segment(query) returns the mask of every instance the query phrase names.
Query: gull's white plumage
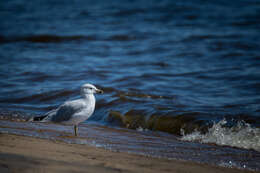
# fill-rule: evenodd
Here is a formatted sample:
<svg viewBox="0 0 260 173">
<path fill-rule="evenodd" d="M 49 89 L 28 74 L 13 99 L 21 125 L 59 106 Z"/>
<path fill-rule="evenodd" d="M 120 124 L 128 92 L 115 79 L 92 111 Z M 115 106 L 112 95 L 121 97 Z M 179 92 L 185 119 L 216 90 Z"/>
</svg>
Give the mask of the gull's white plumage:
<svg viewBox="0 0 260 173">
<path fill-rule="evenodd" d="M 96 88 L 94 85 L 90 84 L 84 84 L 81 88 L 81 94 L 82 98 L 80 99 L 75 100 L 66 102 L 57 108 L 49 112 L 44 115 L 43 119 L 40 120 L 40 122 L 50 122 L 59 123 L 63 124 L 74 125 L 75 136 L 77 136 L 77 128 L 78 124 L 86 120 L 93 114 L 95 107 L 95 98 L 94 94 L 97 93 L 102 93 L 103 91 Z"/>
</svg>

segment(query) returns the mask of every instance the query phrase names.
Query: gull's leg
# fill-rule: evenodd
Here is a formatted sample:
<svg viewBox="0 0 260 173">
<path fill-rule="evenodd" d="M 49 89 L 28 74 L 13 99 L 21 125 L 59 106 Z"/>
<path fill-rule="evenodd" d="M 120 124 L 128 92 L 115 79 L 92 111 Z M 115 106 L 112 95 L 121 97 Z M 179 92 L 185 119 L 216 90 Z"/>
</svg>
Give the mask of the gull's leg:
<svg viewBox="0 0 260 173">
<path fill-rule="evenodd" d="M 78 128 L 77 125 L 74 125 L 74 133 L 76 137 L 77 135 Z"/>
</svg>

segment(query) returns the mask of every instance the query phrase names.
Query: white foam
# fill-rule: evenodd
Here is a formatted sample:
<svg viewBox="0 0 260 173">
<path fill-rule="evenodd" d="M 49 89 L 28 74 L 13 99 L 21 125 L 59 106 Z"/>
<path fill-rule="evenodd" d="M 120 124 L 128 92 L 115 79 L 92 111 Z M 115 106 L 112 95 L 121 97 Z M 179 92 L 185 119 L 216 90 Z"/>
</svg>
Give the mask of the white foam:
<svg viewBox="0 0 260 173">
<path fill-rule="evenodd" d="M 148 131 L 148 129 L 144 128 L 143 129 L 140 125 L 136 130 L 140 132 Z"/>
<path fill-rule="evenodd" d="M 246 169 L 247 168 L 246 165 L 240 165 L 234 162 L 230 161 L 227 162 L 221 161 L 218 165 L 222 167 L 235 168 Z"/>
<path fill-rule="evenodd" d="M 260 151 L 260 129 L 251 127 L 250 125 L 244 122 L 239 122 L 234 126 L 230 128 L 228 127 L 224 127 L 224 125 L 228 122 L 224 119 L 217 123 L 214 123 L 213 125 L 206 134 L 203 134 L 198 131 L 197 130 L 190 134 L 184 135 L 184 131 L 182 129 L 181 131 L 182 135 L 181 140 L 188 141 L 198 141 L 202 143 L 214 143 L 220 145 L 225 145 L 242 148 L 247 149 L 253 149 L 257 151 Z"/>
</svg>

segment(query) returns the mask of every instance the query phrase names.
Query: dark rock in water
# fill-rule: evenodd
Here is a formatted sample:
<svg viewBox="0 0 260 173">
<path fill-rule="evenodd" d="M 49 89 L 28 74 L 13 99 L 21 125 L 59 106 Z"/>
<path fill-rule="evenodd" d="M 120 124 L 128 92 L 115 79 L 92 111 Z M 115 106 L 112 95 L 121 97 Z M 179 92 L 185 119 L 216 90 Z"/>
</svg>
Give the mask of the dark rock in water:
<svg viewBox="0 0 260 173">
<path fill-rule="evenodd" d="M 117 111 L 110 111 L 110 112 L 107 119 L 110 123 L 113 123 L 122 127 L 125 127 L 131 129 L 136 129 L 140 127 L 146 129 L 165 132 L 177 135 L 181 135 L 181 128 L 185 134 L 187 134 L 191 133 L 196 129 L 203 132 L 206 132 L 208 128 L 207 126 L 203 125 L 203 121 L 196 120 L 196 119 L 193 114 L 189 115 L 185 114 L 186 115 L 160 115 L 154 114 L 150 116 L 148 116 L 144 110 L 131 110 L 124 114 L 122 114 Z"/>
<path fill-rule="evenodd" d="M 116 111 L 110 111 L 108 117 L 107 116 L 107 121 L 112 124 L 115 124 L 122 127 L 126 126 L 124 124 L 125 119 L 124 114 L 123 116 L 120 112 Z"/>
<path fill-rule="evenodd" d="M 144 128 L 146 127 L 146 123 L 144 111 L 142 110 L 131 110 L 125 114 L 125 120 L 124 124 L 125 124 L 127 128 L 134 129 L 136 129 L 140 127 Z"/>
<path fill-rule="evenodd" d="M 115 111 L 110 111 L 110 112 L 107 119 L 110 123 L 114 123 L 118 125 L 132 129 L 136 129 L 140 127 L 145 128 L 146 128 L 147 124 L 146 119 L 145 121 L 146 114 L 145 116 L 144 111 L 140 110 L 131 110 L 124 114 L 124 115 L 119 112 Z"/>
<path fill-rule="evenodd" d="M 180 130 L 188 126 L 186 124 L 194 120 L 193 118 L 188 117 L 179 115 L 179 116 L 164 115 L 160 116 L 156 115 L 152 115 L 148 121 L 151 129 L 161 131 L 170 133 L 178 135 L 180 135 Z M 185 128 L 184 130 L 186 130 Z"/>
</svg>

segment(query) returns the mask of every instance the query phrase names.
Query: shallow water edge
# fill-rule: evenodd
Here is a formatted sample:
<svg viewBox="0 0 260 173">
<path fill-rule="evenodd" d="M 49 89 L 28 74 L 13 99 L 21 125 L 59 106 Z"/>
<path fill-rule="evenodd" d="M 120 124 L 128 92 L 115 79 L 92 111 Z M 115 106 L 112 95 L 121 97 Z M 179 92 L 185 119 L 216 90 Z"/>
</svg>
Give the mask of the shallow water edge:
<svg viewBox="0 0 260 173">
<path fill-rule="evenodd" d="M 99 147 L 114 151 L 132 153 L 151 157 L 172 159 L 179 160 L 193 161 L 199 163 L 204 163 L 212 165 L 226 167 L 243 169 L 255 171 L 259 170 L 260 153 L 254 150 L 248 150 L 231 147 L 221 146 L 213 144 L 204 144 L 197 142 L 192 142 L 182 141 L 179 137 L 165 133 L 148 131 L 149 130 L 136 130 L 114 127 L 109 127 L 93 123 L 83 124 L 79 125 L 79 137 L 73 137 L 73 127 L 54 124 L 21 122 L 6 120 L 0 120 L 0 132 L 4 133 L 21 135 L 61 141 L 68 143 L 83 144 Z"/>
</svg>

